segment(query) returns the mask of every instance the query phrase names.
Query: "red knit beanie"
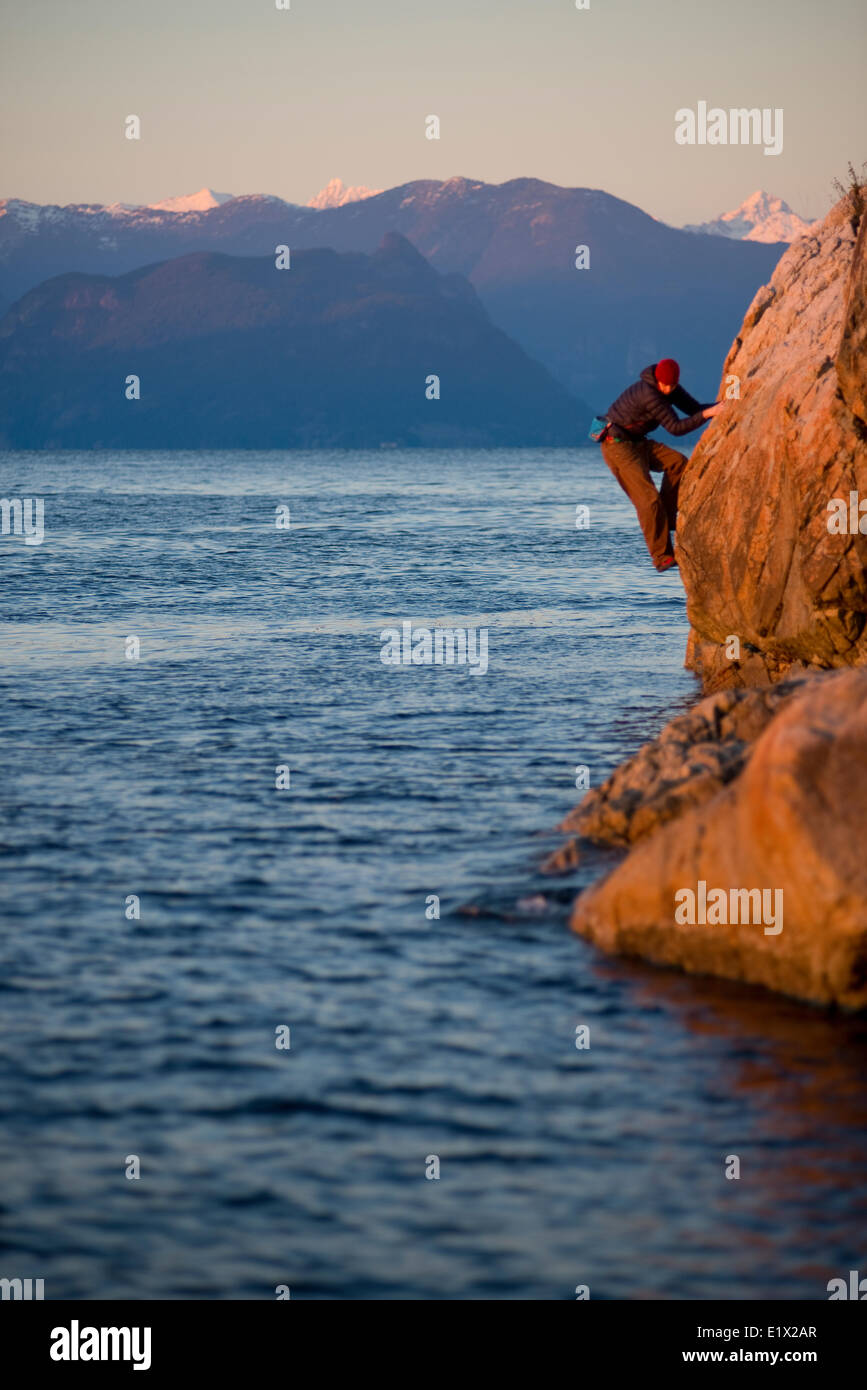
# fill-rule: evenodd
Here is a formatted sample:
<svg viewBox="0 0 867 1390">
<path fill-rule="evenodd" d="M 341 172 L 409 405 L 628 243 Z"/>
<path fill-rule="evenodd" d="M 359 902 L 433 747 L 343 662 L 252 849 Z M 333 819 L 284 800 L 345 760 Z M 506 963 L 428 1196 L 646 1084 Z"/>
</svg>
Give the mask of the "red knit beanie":
<svg viewBox="0 0 867 1390">
<path fill-rule="evenodd" d="M 663 359 L 655 366 L 655 375 L 657 383 L 674 387 L 678 385 L 680 373 L 679 364 L 673 359 Z"/>
</svg>

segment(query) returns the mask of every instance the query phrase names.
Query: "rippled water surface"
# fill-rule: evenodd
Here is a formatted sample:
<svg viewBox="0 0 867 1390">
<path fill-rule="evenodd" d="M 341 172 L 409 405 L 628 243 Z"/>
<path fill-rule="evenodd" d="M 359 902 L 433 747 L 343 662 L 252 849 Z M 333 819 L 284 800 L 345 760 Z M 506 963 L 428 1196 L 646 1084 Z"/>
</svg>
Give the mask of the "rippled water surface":
<svg viewBox="0 0 867 1390">
<path fill-rule="evenodd" d="M 687 628 L 680 580 L 651 569 L 631 510 L 594 451 L 382 452 L 371 454 L 4 455 L 2 495 L 45 497 L 45 543 L 0 538 L 3 590 L 0 642 L 4 763 L 0 807 L 2 1053 L 0 1057 L 0 1275 L 45 1278 L 47 1297 L 269 1298 L 285 1283 L 295 1298 L 570 1298 L 585 1283 L 594 1298 L 825 1298 L 826 1280 L 865 1265 L 865 1028 L 761 993 L 606 959 L 566 929 L 570 899 L 598 863 L 553 881 L 538 870 L 576 796 L 574 766 L 587 764 L 594 784 L 696 694 L 682 659 Z M 489 629 L 489 669 L 383 665 L 379 632 L 405 621 Z M 741 1156 L 741 1181 L 724 1180 L 726 1155 Z M 590 1024 L 591 1050 L 573 1045 L 579 1023 Z M 590 505 L 590 529 L 575 529 L 577 503 Z M 277 505 L 291 507 L 291 529 L 274 527 Z M 440 1181 L 425 1180 L 427 1156 L 440 1157 Z M 140 1181 L 123 1174 L 131 1154 L 141 1157 Z M 279 1026 L 291 1028 L 291 1050 L 274 1047 Z M 128 895 L 140 897 L 140 920 L 124 916 Z M 279 765 L 291 768 L 289 789 L 274 787 Z M 442 901 L 439 920 L 425 917 L 430 894 Z"/>
</svg>

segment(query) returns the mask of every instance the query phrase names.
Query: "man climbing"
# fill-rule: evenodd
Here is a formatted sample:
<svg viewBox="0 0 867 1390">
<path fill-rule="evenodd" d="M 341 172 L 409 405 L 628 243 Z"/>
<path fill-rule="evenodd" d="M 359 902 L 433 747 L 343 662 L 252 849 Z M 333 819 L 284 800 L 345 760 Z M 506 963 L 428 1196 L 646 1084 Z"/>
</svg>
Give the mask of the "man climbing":
<svg viewBox="0 0 867 1390">
<path fill-rule="evenodd" d="M 686 456 L 659 442 L 647 439 L 647 435 L 661 425 L 674 437 L 690 433 L 724 410 L 725 402 L 702 406 L 679 385 L 679 364 L 672 359 L 664 359 L 642 371 L 640 379 L 624 391 L 611 406 L 604 421 L 598 422 L 605 427 L 592 435 L 600 441 L 605 462 L 635 507 L 648 549 L 657 571 L 663 572 L 676 565 L 670 534 L 675 528 L 679 482 L 687 461 Z M 663 478 L 658 491 L 651 476 L 651 470 L 663 472 Z M 688 415 L 682 420 L 672 406 Z"/>
</svg>

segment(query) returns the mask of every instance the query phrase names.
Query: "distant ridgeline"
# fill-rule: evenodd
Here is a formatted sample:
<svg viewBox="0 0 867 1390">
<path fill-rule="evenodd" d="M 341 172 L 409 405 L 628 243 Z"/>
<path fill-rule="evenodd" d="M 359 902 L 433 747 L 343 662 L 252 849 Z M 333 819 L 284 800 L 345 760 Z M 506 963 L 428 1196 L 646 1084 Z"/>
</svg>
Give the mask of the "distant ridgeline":
<svg viewBox="0 0 867 1390">
<path fill-rule="evenodd" d="M 290 247 L 293 278 L 303 265 L 302 251 L 317 247 L 371 255 L 393 231 L 406 238 L 441 276 L 464 276 L 474 287 L 492 322 L 569 391 L 583 421 L 606 406 L 645 365 L 661 356 L 674 356 L 684 364 L 689 387 L 704 400 L 716 392 L 722 360 L 757 289 L 768 281 L 784 247 L 678 230 L 599 190 L 561 188 L 535 179 L 519 179 L 495 186 L 456 177 L 445 181 L 418 181 L 339 206 L 301 207 L 274 197 L 246 196 L 178 210 L 171 208 L 44 207 L 13 200 L 0 203 L 0 311 L 49 278 L 72 271 L 114 277 L 163 261 L 205 251 L 275 260 L 275 247 Z M 489 398 L 478 398 L 473 419 L 447 415 L 462 388 L 426 355 L 423 374 L 442 377 L 440 425 L 448 424 L 447 437 L 473 442 L 540 442 L 560 438 L 557 418 L 536 421 L 532 435 L 510 436 L 481 416 Z M 327 343 L 349 349 L 336 324 L 363 335 L 362 317 L 349 311 L 345 269 L 330 290 L 335 307 Z M 502 424 L 519 404 L 507 399 L 517 380 L 505 373 L 499 390 Z M 383 324 L 379 318 L 367 334 L 367 356 L 385 354 L 388 345 L 372 340 Z M 217 273 L 188 258 L 182 274 L 200 279 Z M 399 420 L 392 429 L 375 422 L 385 441 L 408 439 Z M 355 442 L 372 443 L 370 412 L 365 429 L 351 432 Z M 402 334 L 423 306 L 417 301 L 402 320 Z M 527 385 L 527 421 L 540 403 Z M 421 422 L 426 440 L 435 424 L 430 410 Z M 443 284 L 436 296 L 440 302 L 458 292 Z M 356 413 L 363 402 L 344 398 L 346 412 Z M 275 292 L 284 308 L 290 296 L 285 285 Z M 426 339 L 420 319 L 409 336 Z M 24 349 L 19 312 L 16 353 Z M 27 356 L 45 344 L 27 339 Z M 224 330 L 234 334 L 240 326 L 230 316 Z M 438 343 L 436 322 L 428 339 L 432 349 Z M 192 325 L 181 325 L 183 338 L 192 337 Z M 160 294 L 159 276 L 147 292 Z M 296 362 L 290 351 L 284 373 Z M 217 276 L 224 291 L 226 270 Z"/>
<path fill-rule="evenodd" d="M 405 239 L 392 233 L 372 256 L 311 250 L 257 258 L 196 253 L 114 278 L 76 273 L 62 275 L 28 292 L 0 321 L 0 443 L 7 448 L 190 448 L 565 445 L 579 440 L 587 413 L 549 373 L 492 324 L 471 286 L 459 276 L 440 277 Z"/>
</svg>

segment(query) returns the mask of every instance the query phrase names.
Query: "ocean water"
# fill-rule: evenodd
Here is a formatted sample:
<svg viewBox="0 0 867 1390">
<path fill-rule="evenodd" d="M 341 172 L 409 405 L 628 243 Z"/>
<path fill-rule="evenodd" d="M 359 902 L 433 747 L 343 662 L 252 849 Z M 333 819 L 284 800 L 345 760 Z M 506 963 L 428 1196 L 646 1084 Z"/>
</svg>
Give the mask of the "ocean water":
<svg viewBox="0 0 867 1390">
<path fill-rule="evenodd" d="M 0 787 L 0 1276 L 44 1278 L 46 1298 L 272 1299 L 281 1284 L 297 1299 L 571 1299 L 580 1283 L 596 1298 L 824 1299 L 826 1280 L 865 1266 L 866 1027 L 752 990 L 606 958 L 567 930 L 573 894 L 611 861 L 603 853 L 562 880 L 540 873 L 584 763 L 594 785 L 698 693 L 682 662 L 687 627 L 681 582 L 650 567 L 632 511 L 594 451 L 4 455 L 2 495 L 45 497 L 45 543 L 0 538 L 3 590 L 0 648 L 4 773 Z M 405 621 L 488 629 L 488 668 L 383 665 L 380 632 Z M 741 1158 L 740 1181 L 723 1176 L 730 1154 Z M 578 1025 L 590 1025 L 590 1050 L 575 1049 Z M 590 506 L 590 527 L 575 529 L 576 505 Z M 291 508 L 289 529 L 274 526 L 277 506 Z M 289 767 L 289 787 L 276 789 L 276 768 Z M 136 1154 L 141 1178 L 124 1176 Z"/>
</svg>

